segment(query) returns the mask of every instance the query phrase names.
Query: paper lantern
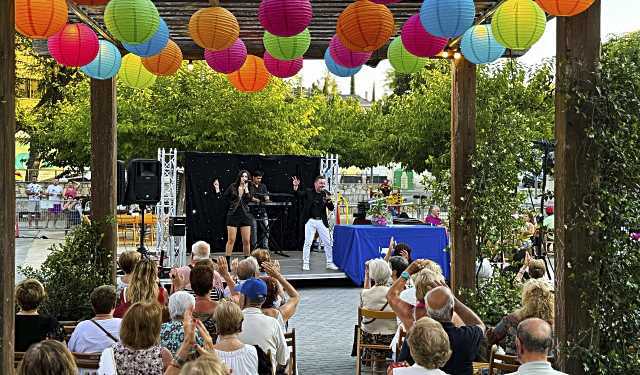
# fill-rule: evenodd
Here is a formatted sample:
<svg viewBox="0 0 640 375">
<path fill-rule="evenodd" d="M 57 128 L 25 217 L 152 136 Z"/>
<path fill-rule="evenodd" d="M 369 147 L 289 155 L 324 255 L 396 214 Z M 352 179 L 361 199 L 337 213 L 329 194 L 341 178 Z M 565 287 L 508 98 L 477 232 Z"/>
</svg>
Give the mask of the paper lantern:
<svg viewBox="0 0 640 375">
<path fill-rule="evenodd" d="M 46 39 L 52 36 L 64 28 L 68 19 L 68 8 L 65 0 L 15 0 L 15 27 L 18 32 L 30 38 L 37 39 Z"/>
<path fill-rule="evenodd" d="M 337 22 L 336 32 L 342 44 L 347 48 L 356 52 L 371 52 L 376 50 L 386 44 L 389 39 L 395 32 L 395 26 L 393 16 L 386 6 L 374 3 L 368 0 L 357 0 L 346 8 L 340 15 Z"/>
<path fill-rule="evenodd" d="M 443 51 L 448 42 L 448 39 L 431 35 L 423 27 L 419 15 L 416 14 L 410 17 L 403 26 L 401 34 L 402 45 L 412 54 L 419 57 L 429 57 L 434 56 Z"/>
<path fill-rule="evenodd" d="M 161 17 L 157 31 L 150 39 L 143 43 L 139 44 L 132 44 L 124 42 L 123 45 L 128 51 L 142 57 L 147 57 L 155 55 L 161 52 L 166 46 L 169 39 L 169 30 L 165 21 Z"/>
<path fill-rule="evenodd" d="M 88 64 L 82 67 L 81 71 L 90 77 L 95 79 L 102 80 L 109 79 L 115 76 L 119 71 L 121 64 L 121 54 L 117 47 L 108 41 L 100 40 L 99 43 L 99 50 L 97 56 Z"/>
<path fill-rule="evenodd" d="M 171 40 L 169 40 L 166 46 L 159 54 L 149 57 L 142 58 L 142 62 L 145 68 L 152 73 L 159 76 L 166 76 L 174 74 L 179 70 L 183 59 L 183 55 L 181 50 L 176 43 Z"/>
<path fill-rule="evenodd" d="M 403 45 L 400 37 L 396 37 L 390 44 L 387 52 L 387 56 L 392 66 L 397 72 L 410 74 L 417 72 L 425 67 L 428 59 L 416 56 L 407 51 Z"/>
<path fill-rule="evenodd" d="M 111 0 L 107 5 L 104 12 L 104 21 L 108 30 L 114 37 L 122 42 L 137 44 L 143 43 L 153 37 L 157 30 L 160 24 L 160 17 L 158 11 L 153 3 L 149 0 Z"/>
<path fill-rule="evenodd" d="M 204 55 L 207 64 L 214 70 L 220 73 L 224 73 L 226 74 L 231 73 L 241 68 L 247 57 L 247 50 L 243 41 L 239 37 L 230 48 L 218 51 L 213 51 L 205 50 Z"/>
<path fill-rule="evenodd" d="M 280 60 L 275 58 L 265 51 L 264 56 L 264 62 L 265 66 L 270 73 L 274 76 L 281 78 L 287 78 L 292 77 L 298 73 L 302 69 L 303 63 L 303 56 L 292 60 Z"/>
<path fill-rule="evenodd" d="M 491 25 L 494 38 L 503 46 L 515 50 L 524 50 L 528 49 L 540 39 L 544 33 L 546 25 L 546 17 L 544 12 L 536 3 L 531 0 L 508 0 L 498 7 L 493 16 Z"/>
<path fill-rule="evenodd" d="M 156 80 L 156 76 L 147 70 L 144 66 L 140 57 L 133 54 L 128 54 L 122 58 L 122 62 L 120 70 L 118 74 L 118 79 L 128 86 L 137 89 L 143 89 L 152 86 Z"/>
<path fill-rule="evenodd" d="M 305 30 L 310 23 L 312 18 L 312 8 L 310 0 L 262 0 L 260 3 L 258 13 L 259 20 L 264 29 L 274 35 L 285 37 L 297 35 Z"/>
<path fill-rule="evenodd" d="M 555 16 L 573 16 L 583 12 L 589 8 L 596 0 L 536 0 L 536 3 L 545 11 L 549 14 Z"/>
<path fill-rule="evenodd" d="M 79 5 L 94 6 L 104 5 L 108 3 L 110 1 L 108 0 L 74 0 L 75 3 Z"/>
<path fill-rule="evenodd" d="M 492 34 L 491 27 L 490 25 L 476 25 L 467 30 L 463 35 L 461 43 L 461 50 L 466 59 L 475 64 L 484 64 L 492 62 L 502 57 L 506 49 L 496 41 Z"/>
<path fill-rule="evenodd" d="M 99 43 L 98 38 L 94 31 L 84 24 L 67 24 L 63 29 L 48 39 L 47 43 L 49 52 L 54 59 L 60 64 L 70 67 L 80 67 L 88 64 L 94 60 L 98 53 L 99 49 Z"/>
<path fill-rule="evenodd" d="M 215 51 L 223 50 L 228 48 L 239 38 L 239 25 L 235 16 L 227 10 L 221 7 L 210 7 L 201 9 L 194 13 L 190 19 L 188 27 L 191 37 L 197 45 L 203 48 Z"/>
<path fill-rule="evenodd" d="M 284 37 L 276 36 L 266 31 L 265 32 L 263 38 L 263 43 L 269 54 L 278 59 L 283 60 L 291 60 L 303 56 L 308 49 L 311 41 L 309 30 L 305 29 L 303 32 L 297 35 L 289 37 Z"/>
<path fill-rule="evenodd" d="M 475 17 L 475 6 L 473 0 L 424 0 L 420 10 L 420 20 L 425 30 L 432 35 L 447 38 L 453 38 L 463 34 L 473 24 Z"/>
<path fill-rule="evenodd" d="M 332 58 L 337 64 L 347 68 L 355 68 L 360 66 L 364 64 L 371 56 L 373 52 L 355 52 L 350 50 L 344 46 L 336 35 L 334 35 L 331 40 L 329 46 L 329 50 Z"/>
<path fill-rule="evenodd" d="M 377 4 L 381 4 L 386 5 L 396 3 L 402 1 L 400 0 L 373 0 L 373 2 Z"/>
<path fill-rule="evenodd" d="M 340 65 L 335 62 L 332 57 L 328 48 L 325 52 L 324 57 L 325 63 L 329 71 L 333 74 L 340 77 L 349 77 L 354 75 L 360 71 L 361 66 L 353 68 L 348 68 Z"/>
<path fill-rule="evenodd" d="M 266 68 L 262 58 L 252 55 L 248 55 L 242 67 L 238 70 L 227 75 L 227 77 L 231 84 L 238 90 L 242 92 L 256 92 L 265 88 L 270 79 L 270 74 Z"/>
</svg>

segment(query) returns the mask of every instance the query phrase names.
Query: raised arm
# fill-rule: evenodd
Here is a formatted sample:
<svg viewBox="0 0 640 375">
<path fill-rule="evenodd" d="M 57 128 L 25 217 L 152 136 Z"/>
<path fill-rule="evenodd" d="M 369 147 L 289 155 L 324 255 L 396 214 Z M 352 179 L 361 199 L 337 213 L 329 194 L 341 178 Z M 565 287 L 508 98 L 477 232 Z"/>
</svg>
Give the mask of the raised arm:
<svg viewBox="0 0 640 375">
<path fill-rule="evenodd" d="M 287 301 L 284 305 L 280 306 L 279 310 L 281 313 L 285 322 L 289 320 L 296 312 L 300 301 L 300 296 L 296 289 L 288 282 L 278 270 L 276 266 L 268 262 L 263 263 L 264 269 L 268 275 L 278 280 L 289 297 Z"/>
<path fill-rule="evenodd" d="M 235 290 L 235 283 L 233 279 L 228 271 L 228 266 L 225 256 L 219 256 L 217 262 L 219 267 L 218 271 L 226 283 L 232 297 L 239 296 L 239 292 Z M 236 300 L 238 299 L 234 299 L 234 301 Z"/>
<path fill-rule="evenodd" d="M 405 270 L 406 274 L 401 275 L 393 284 L 387 294 L 387 300 L 389 305 L 403 324 L 405 329 L 407 331 L 412 327 L 414 322 L 413 315 L 413 306 L 404 301 L 400 297 L 400 293 L 406 289 L 406 284 L 410 276 L 415 273 L 420 271 L 424 267 L 421 260 L 416 260 Z"/>
<path fill-rule="evenodd" d="M 392 255 L 394 248 L 395 241 L 393 235 L 390 239 L 387 253 L 386 254 L 384 259 L 387 263 L 388 262 Z"/>
</svg>

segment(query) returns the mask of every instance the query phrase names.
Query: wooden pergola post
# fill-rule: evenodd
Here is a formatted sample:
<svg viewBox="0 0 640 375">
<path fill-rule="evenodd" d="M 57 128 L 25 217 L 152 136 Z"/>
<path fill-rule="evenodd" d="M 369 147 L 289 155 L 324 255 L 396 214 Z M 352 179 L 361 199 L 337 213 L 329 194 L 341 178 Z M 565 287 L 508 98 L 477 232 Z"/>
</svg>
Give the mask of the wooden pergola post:
<svg viewBox="0 0 640 375">
<path fill-rule="evenodd" d="M 0 348 L 0 374 L 13 374 L 14 340 L 14 323 L 15 305 L 14 301 L 15 265 L 15 175 L 10 172 L 15 172 L 15 58 L 14 1 L 0 1 L 0 164 L 2 168 L 0 175 L 0 297 L 1 301 L 0 314 L 0 333 L 1 337 Z"/>
<path fill-rule="evenodd" d="M 474 152 L 476 143 L 476 66 L 462 57 L 452 60 L 451 120 L 451 211 L 450 215 L 451 265 L 451 282 L 454 293 L 458 295 L 461 288 L 471 289 L 475 287 L 475 263 L 476 259 L 475 222 L 473 218 L 473 205 L 472 196 L 466 187 L 471 180 L 473 174 L 471 157 Z"/>
<path fill-rule="evenodd" d="M 91 211 L 93 220 L 111 219 L 104 228 L 103 246 L 112 253 L 114 261 L 117 256 L 117 229 L 115 220 L 117 201 L 117 173 L 116 169 L 117 149 L 117 131 L 116 86 L 115 79 L 103 80 L 91 79 L 91 143 L 92 147 L 91 160 Z M 115 284 L 116 278 L 115 261 L 112 273 L 112 279 Z"/>
<path fill-rule="evenodd" d="M 590 203 L 590 194 L 598 187 L 597 157 L 594 153 L 594 140 L 587 135 L 589 120 L 579 113 L 589 113 L 584 104 L 579 104 L 575 94 L 578 88 L 592 90 L 592 84 L 600 57 L 600 27 L 601 2 L 597 0 L 586 12 L 573 17 L 557 19 L 557 56 L 555 133 L 556 137 L 555 193 L 556 307 L 555 330 L 560 348 L 558 363 L 562 371 L 574 375 L 586 374 L 580 361 L 570 357 L 567 352 L 562 350 L 567 343 L 575 343 L 579 336 L 598 328 L 592 326 L 588 308 L 593 300 L 589 297 L 597 289 L 593 287 L 597 280 L 589 270 L 595 270 L 597 262 L 590 262 L 589 258 L 598 242 L 597 233 L 593 233 L 583 211 Z M 597 335 L 590 335 L 591 345 L 597 345 Z"/>
</svg>

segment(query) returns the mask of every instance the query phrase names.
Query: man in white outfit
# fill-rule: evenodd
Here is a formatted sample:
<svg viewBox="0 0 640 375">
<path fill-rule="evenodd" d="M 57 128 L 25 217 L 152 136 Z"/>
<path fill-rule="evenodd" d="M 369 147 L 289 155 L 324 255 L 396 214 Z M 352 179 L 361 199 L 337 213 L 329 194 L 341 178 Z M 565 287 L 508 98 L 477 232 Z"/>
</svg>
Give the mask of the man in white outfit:
<svg viewBox="0 0 640 375">
<path fill-rule="evenodd" d="M 331 199 L 330 193 L 325 190 L 326 184 L 326 180 L 324 176 L 319 176 L 315 178 L 313 189 L 299 191 L 300 180 L 294 176 L 293 179 L 293 188 L 295 193 L 302 201 L 303 206 L 302 213 L 302 222 L 305 223 L 305 239 L 303 249 L 303 271 L 310 271 L 310 250 L 316 231 L 324 247 L 326 258 L 326 269 L 336 270 L 339 268 L 333 263 L 332 250 L 332 246 L 333 242 L 328 227 L 328 222 L 326 210 L 333 211 L 334 205 Z"/>
</svg>

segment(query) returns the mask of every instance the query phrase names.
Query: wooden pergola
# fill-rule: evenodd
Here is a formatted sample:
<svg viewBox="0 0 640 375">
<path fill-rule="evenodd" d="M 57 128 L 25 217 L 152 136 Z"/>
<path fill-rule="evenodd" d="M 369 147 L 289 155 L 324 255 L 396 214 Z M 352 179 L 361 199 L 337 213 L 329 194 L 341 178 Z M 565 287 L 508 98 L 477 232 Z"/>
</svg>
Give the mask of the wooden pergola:
<svg viewBox="0 0 640 375">
<path fill-rule="evenodd" d="M 596 1 L 589 10 L 575 17 L 557 19 L 556 148 L 556 315 L 555 326 L 558 342 L 563 343 L 577 338 L 579 333 L 590 328 L 588 311 L 582 308 L 583 297 L 593 291 L 589 282 L 573 274 L 573 270 L 594 267 L 587 261 L 595 234 L 590 232 L 579 212 L 588 198 L 587 193 L 597 183 L 592 160 L 586 155 L 593 142 L 584 131 L 588 125 L 580 113 L 576 98 L 571 96 L 571 89 L 590 81 L 598 64 L 600 53 L 600 0 Z M 0 341 L 1 373 L 10 374 L 13 370 L 15 235 L 15 176 L 11 172 L 15 164 L 15 57 L 14 0 L 1 0 L 0 5 L 0 162 L 6 171 L 0 175 L 0 273 L 1 280 Z M 452 59 L 451 118 L 451 202 L 452 284 L 454 291 L 475 286 L 475 224 L 473 218 L 473 199 L 466 187 L 472 176 L 471 156 L 475 150 L 476 134 L 476 66 L 464 59 Z M 117 123 L 116 80 L 91 80 L 92 214 L 93 219 L 114 217 L 116 213 L 116 157 L 117 151 L 116 128 Z M 210 5 L 205 1 L 195 1 L 153 1 L 170 28 L 172 39 L 177 42 L 187 60 L 203 59 L 203 51 L 192 42 L 186 29 L 189 18 L 196 10 Z M 336 18 L 350 2 L 346 0 L 312 0 L 314 17 L 310 27 L 313 42 L 305 58 L 321 60 L 335 29 Z M 257 19 L 258 1 L 231 0 L 221 4 L 235 14 L 240 23 L 241 34 L 250 54 L 263 55 L 262 29 Z M 390 5 L 398 30 L 406 19 L 417 12 L 421 4 L 420 0 L 408 0 Z M 73 17 L 78 17 L 108 38 L 102 25 L 103 8 L 74 9 Z M 477 23 L 487 22 L 500 1 L 476 0 Z M 562 351 L 558 361 L 562 370 L 571 374 L 586 373 L 578 361 L 571 361 Z M 116 228 L 114 223 L 105 228 L 104 246 L 116 254 Z M 375 53 L 369 63 L 374 65 L 386 56 L 386 47 Z M 452 40 L 448 47 L 456 51 L 458 40 Z M 508 50 L 508 56 L 518 55 Z"/>
</svg>

